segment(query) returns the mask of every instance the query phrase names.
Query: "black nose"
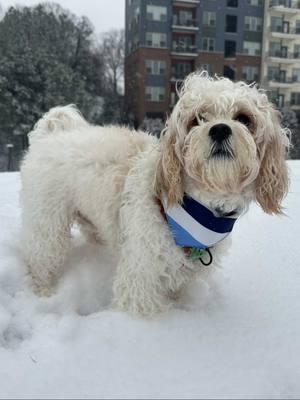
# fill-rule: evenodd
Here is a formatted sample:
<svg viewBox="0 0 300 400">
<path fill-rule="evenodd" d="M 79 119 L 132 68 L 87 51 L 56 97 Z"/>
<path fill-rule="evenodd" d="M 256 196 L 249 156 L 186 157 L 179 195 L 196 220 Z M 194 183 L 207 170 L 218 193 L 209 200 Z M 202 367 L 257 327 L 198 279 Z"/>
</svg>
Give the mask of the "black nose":
<svg viewBox="0 0 300 400">
<path fill-rule="evenodd" d="M 214 142 L 221 143 L 226 139 L 232 134 L 232 130 L 231 129 L 228 125 L 220 123 L 221 124 L 217 124 L 212 127 L 209 132 L 209 135 Z"/>
</svg>

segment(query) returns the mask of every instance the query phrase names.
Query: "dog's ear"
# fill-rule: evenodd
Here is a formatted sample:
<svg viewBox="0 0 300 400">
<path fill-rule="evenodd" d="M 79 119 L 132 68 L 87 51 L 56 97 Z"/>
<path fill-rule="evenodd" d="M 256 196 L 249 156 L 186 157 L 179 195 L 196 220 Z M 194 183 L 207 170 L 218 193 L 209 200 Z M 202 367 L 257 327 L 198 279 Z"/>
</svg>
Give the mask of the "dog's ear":
<svg viewBox="0 0 300 400">
<path fill-rule="evenodd" d="M 172 128 L 172 124 L 167 123 L 167 125 L 160 139 L 160 154 L 156 172 L 155 183 L 155 190 L 157 195 L 160 196 L 163 192 L 167 197 L 168 205 L 172 205 L 181 202 L 183 197 L 182 167 L 181 152 L 177 132 L 175 127 Z"/>
<path fill-rule="evenodd" d="M 269 140 L 266 145 L 259 172 L 256 182 L 256 199 L 257 201 L 265 212 L 271 214 L 283 214 L 281 202 L 287 193 L 289 184 L 287 164 L 285 159 L 289 145 L 289 140 L 287 135 L 287 131 L 281 128 L 278 114 L 273 108 L 270 112 L 270 126 L 271 132 L 267 132 L 268 134 Z"/>
</svg>

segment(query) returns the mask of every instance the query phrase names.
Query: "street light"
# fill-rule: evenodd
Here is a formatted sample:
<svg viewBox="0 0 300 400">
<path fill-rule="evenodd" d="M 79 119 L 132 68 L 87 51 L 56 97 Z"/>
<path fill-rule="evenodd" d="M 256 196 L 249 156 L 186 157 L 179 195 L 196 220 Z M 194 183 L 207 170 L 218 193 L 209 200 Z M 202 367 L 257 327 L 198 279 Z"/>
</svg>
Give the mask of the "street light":
<svg viewBox="0 0 300 400">
<path fill-rule="evenodd" d="M 8 158 L 7 171 L 10 171 L 12 167 L 12 153 L 14 146 L 13 144 L 9 143 L 5 145 L 8 150 Z"/>
</svg>

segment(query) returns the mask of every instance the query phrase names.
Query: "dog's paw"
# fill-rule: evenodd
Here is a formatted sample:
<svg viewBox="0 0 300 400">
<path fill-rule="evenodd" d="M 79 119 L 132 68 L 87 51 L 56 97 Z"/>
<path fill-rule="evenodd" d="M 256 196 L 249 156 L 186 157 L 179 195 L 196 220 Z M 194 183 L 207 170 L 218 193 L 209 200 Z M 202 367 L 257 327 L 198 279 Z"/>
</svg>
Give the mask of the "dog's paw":
<svg viewBox="0 0 300 400">
<path fill-rule="evenodd" d="M 160 314 L 168 310 L 172 303 L 164 296 L 147 297 L 142 291 L 138 295 L 136 292 L 132 293 L 125 290 L 116 294 L 113 301 L 113 304 L 118 310 L 127 312 L 132 315 L 141 317 L 150 318 L 158 314 Z"/>
<path fill-rule="evenodd" d="M 54 288 L 52 287 L 45 286 L 37 284 L 33 284 L 32 283 L 31 288 L 33 292 L 33 293 L 39 297 L 49 297 L 53 295 L 54 293 Z"/>
<path fill-rule="evenodd" d="M 33 293 L 39 297 L 49 297 L 53 295 L 55 290 L 54 289 L 54 285 L 50 282 L 41 281 L 41 280 L 29 274 L 27 277 L 27 284 Z"/>
</svg>

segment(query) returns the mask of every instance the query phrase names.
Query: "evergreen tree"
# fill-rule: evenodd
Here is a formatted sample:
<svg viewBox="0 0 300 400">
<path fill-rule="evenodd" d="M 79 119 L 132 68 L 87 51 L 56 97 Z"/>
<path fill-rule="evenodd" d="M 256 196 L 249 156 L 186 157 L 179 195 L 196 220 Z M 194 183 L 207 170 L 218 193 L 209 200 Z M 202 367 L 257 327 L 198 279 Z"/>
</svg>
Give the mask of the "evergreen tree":
<svg viewBox="0 0 300 400">
<path fill-rule="evenodd" d="M 15 146 L 15 154 L 21 150 L 26 144 L 26 135 L 41 116 L 52 107 L 71 103 L 76 104 L 86 117 L 93 122 L 98 122 L 99 114 L 95 109 L 95 105 L 99 104 L 99 99 L 104 87 L 103 79 L 104 71 L 102 59 L 95 48 L 93 30 L 89 21 L 85 18 L 78 18 L 58 5 L 45 3 L 34 7 L 15 8 L 11 7 L 0 22 L 0 152 L 5 150 L 5 144 L 11 141 Z"/>
</svg>

